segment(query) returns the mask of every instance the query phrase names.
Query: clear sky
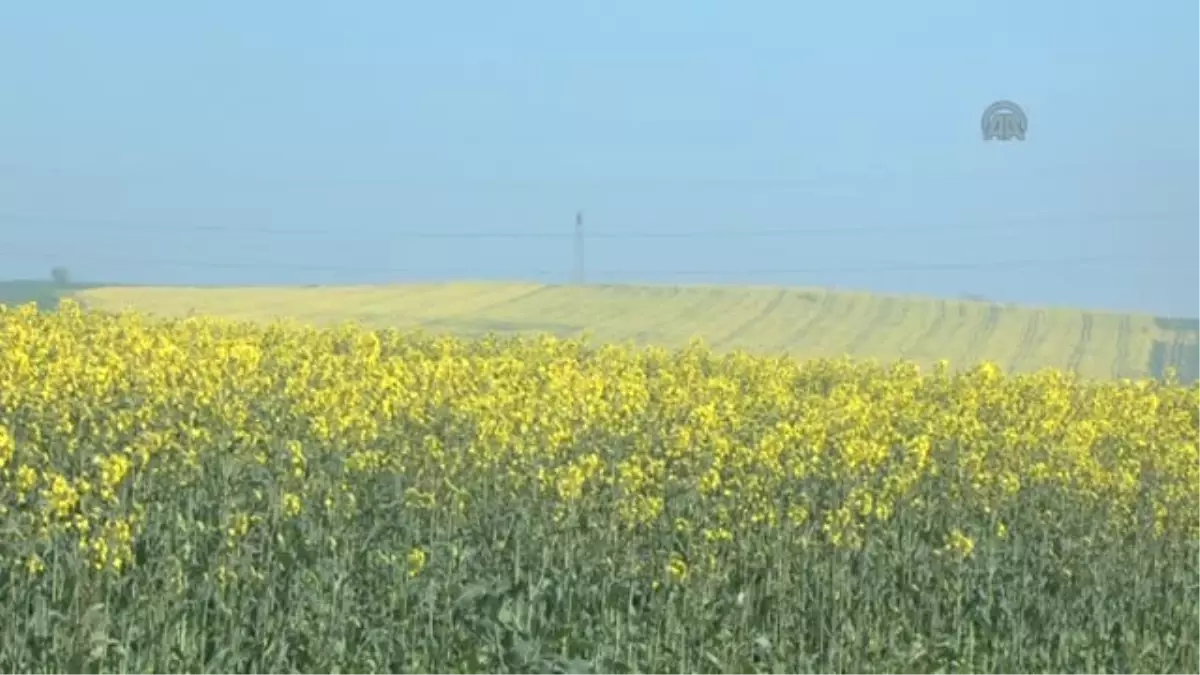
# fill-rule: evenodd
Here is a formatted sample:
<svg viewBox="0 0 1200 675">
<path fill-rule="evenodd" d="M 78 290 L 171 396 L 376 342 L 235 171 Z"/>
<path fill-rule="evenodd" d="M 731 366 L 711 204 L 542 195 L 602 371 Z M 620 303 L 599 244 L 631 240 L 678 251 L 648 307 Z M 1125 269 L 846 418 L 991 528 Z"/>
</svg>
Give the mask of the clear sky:
<svg viewBox="0 0 1200 675">
<path fill-rule="evenodd" d="M 584 212 L 588 281 L 787 284 L 836 287 L 1197 316 L 1200 248 L 1197 4 L 1194 0 L 1063 0 L 859 2 L 732 1 L 482 2 L 333 1 L 75 2 L 40 0 L 0 3 L 0 277 L 42 278 L 58 263 L 82 280 L 140 283 L 371 283 L 394 280 L 469 278 L 569 281 L 573 272 L 572 234 L 576 209 Z M 1026 142 L 984 143 L 979 116 L 997 98 L 1019 102 L 1031 121 Z"/>
</svg>

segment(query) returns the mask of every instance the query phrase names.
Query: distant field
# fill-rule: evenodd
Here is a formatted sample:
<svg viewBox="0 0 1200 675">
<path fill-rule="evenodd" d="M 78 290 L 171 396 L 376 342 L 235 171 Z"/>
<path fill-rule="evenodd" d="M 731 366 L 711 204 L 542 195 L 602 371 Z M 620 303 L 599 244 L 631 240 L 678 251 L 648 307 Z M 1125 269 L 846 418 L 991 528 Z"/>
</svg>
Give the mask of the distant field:
<svg viewBox="0 0 1200 675">
<path fill-rule="evenodd" d="M 787 354 L 802 358 L 849 356 L 887 361 L 903 358 L 927 365 L 944 358 L 961 367 L 988 359 L 1015 373 L 1057 366 L 1093 379 L 1158 376 L 1166 366 L 1174 366 L 1185 381 L 1197 380 L 1197 321 L 1064 309 L 1043 309 L 957 300 L 942 300 L 796 288 L 609 286 L 570 287 L 515 283 L 449 283 L 352 287 L 240 287 L 236 288 L 104 287 L 72 290 L 69 294 L 91 308 L 105 310 L 136 309 L 160 315 L 207 314 L 260 321 L 283 317 L 324 325 L 351 320 L 375 327 L 421 328 L 467 336 L 544 332 L 567 337 L 590 331 L 596 340 L 679 346 L 696 336 L 718 350 L 744 349 L 756 353 Z"/>
</svg>

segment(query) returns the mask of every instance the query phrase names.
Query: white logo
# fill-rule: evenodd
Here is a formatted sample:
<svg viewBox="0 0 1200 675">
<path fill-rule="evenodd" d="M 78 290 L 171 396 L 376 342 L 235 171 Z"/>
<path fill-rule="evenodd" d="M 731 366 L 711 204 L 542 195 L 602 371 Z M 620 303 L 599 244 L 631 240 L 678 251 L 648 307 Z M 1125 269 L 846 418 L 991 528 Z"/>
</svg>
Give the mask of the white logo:
<svg viewBox="0 0 1200 675">
<path fill-rule="evenodd" d="M 1003 100 L 995 102 L 986 109 L 982 117 L 981 126 L 984 141 L 994 140 L 1005 141 L 1014 140 L 1025 141 L 1028 124 L 1024 111 L 1017 104 L 1010 101 Z"/>
</svg>

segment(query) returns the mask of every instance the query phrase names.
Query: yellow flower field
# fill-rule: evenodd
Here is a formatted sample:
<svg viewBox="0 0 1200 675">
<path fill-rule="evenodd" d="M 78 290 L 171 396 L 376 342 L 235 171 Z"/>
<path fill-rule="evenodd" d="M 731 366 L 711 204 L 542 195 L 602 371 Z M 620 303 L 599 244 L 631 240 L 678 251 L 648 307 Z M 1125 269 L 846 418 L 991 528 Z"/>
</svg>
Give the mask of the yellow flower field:
<svg viewBox="0 0 1200 675">
<path fill-rule="evenodd" d="M 69 303 L 52 315 L 10 307 L 0 312 L 0 591 L 15 620 L 0 627 L 0 670 L 561 672 L 1010 670 L 1101 671 L 1194 670 L 1200 654 L 1196 551 L 1200 535 L 1200 386 L 1154 381 L 1085 382 L 1055 371 L 1009 376 L 987 363 L 961 373 L 835 360 L 808 361 L 714 354 L 698 344 L 681 350 L 637 349 L 547 338 L 465 340 L 400 332 L 85 313 Z"/>
</svg>

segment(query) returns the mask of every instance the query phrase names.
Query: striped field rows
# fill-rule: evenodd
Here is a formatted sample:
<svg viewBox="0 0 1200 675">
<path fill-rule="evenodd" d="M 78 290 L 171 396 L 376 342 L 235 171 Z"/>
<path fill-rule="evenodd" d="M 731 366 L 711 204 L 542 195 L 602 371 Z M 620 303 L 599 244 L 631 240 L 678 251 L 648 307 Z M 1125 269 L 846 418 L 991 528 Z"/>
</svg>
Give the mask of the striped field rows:
<svg viewBox="0 0 1200 675">
<path fill-rule="evenodd" d="M 943 358 L 960 367 L 988 360 L 1016 373 L 1054 366 L 1098 379 L 1156 376 L 1167 366 L 1175 367 L 1182 379 L 1196 380 L 1197 331 L 1194 321 L 1163 320 L 1152 316 L 1014 306 L 972 301 L 900 297 L 802 288 L 626 286 L 549 286 L 532 283 L 458 283 L 344 287 L 252 287 L 230 288 L 108 287 L 80 291 L 74 295 L 88 307 L 105 310 L 133 309 L 175 317 L 192 313 L 253 320 L 288 318 L 323 325 L 351 321 L 377 327 L 420 328 L 463 335 L 549 333 L 566 337 L 589 332 L 595 341 L 680 346 L 697 337 L 718 350 L 740 349 L 763 354 L 787 354 L 802 358 L 847 356 L 888 361 L 907 358 L 927 366 Z"/>
</svg>

